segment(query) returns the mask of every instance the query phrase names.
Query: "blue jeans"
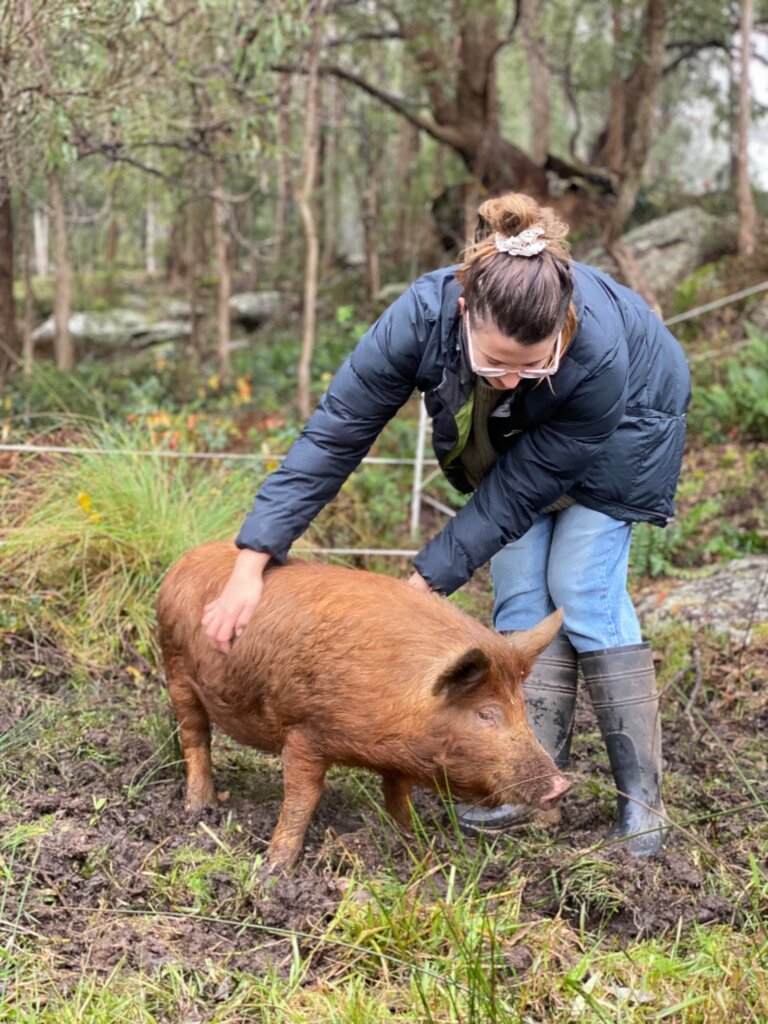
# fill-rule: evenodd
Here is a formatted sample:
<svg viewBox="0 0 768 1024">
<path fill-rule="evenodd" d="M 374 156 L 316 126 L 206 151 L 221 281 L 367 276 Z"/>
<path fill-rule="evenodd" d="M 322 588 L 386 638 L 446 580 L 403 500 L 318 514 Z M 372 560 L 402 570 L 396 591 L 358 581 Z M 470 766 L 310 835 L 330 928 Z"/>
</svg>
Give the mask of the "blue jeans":
<svg viewBox="0 0 768 1024">
<path fill-rule="evenodd" d="M 578 653 L 642 643 L 639 621 L 627 589 L 627 577 L 632 525 L 578 505 L 574 505 L 562 511 L 541 515 L 522 538 L 505 546 L 490 562 L 495 596 L 493 616 L 495 628 L 501 632 L 529 629 L 559 606 L 564 612 L 563 632 Z"/>
</svg>

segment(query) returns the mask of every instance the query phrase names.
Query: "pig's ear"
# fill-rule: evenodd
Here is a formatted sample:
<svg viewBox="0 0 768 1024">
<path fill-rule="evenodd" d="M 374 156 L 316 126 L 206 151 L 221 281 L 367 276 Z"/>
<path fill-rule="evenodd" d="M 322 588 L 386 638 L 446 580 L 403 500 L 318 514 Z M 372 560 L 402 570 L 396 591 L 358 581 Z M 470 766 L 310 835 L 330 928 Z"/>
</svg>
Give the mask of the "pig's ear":
<svg viewBox="0 0 768 1024">
<path fill-rule="evenodd" d="M 552 613 L 531 629 L 526 631 L 516 632 L 510 635 L 509 639 L 510 645 L 525 658 L 533 662 L 552 641 L 557 634 L 562 624 L 563 618 L 562 610 L 559 609 Z"/>
<path fill-rule="evenodd" d="M 467 695 L 483 684 L 487 679 L 490 668 L 490 661 L 487 654 L 480 648 L 469 648 L 459 656 L 441 672 L 434 685 L 433 690 L 434 695 L 444 694 L 449 700 L 456 699 Z"/>
</svg>

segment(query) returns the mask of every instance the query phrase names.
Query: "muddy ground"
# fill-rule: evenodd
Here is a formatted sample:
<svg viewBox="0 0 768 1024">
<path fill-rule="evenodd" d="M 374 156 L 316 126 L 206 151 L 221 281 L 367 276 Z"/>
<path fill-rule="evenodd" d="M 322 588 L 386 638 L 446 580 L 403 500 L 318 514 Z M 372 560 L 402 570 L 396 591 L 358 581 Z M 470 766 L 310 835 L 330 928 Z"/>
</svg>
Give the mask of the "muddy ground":
<svg viewBox="0 0 768 1024">
<path fill-rule="evenodd" d="M 3 855 L 13 881 L 6 881 L 2 919 L 34 938 L 58 984 L 74 983 L 84 969 L 105 974 L 122 961 L 129 969 L 150 970 L 172 960 L 195 968 L 213 956 L 253 972 L 268 964 L 287 971 L 291 954 L 283 929 L 311 933 L 331 919 L 353 875 L 388 870 L 409 878 L 414 864 L 397 835 L 379 819 L 372 802 L 337 769 L 310 830 L 302 861 L 292 876 L 238 886 L 227 872 L 210 879 L 214 921 L 188 915 L 174 898 L 173 875 L 181 847 L 217 854 L 215 826 L 225 820 L 239 825 L 244 859 L 263 850 L 278 816 L 280 788 L 279 761 L 240 751 L 220 736 L 213 743 L 217 786 L 229 796 L 207 821 L 189 821 L 182 810 L 182 781 L 172 745 L 163 681 L 139 658 L 109 675 L 85 675 L 51 644 L 8 633 L 0 641 L 0 737 L 9 810 L 0 813 L 0 837 L 25 835 L 44 825 L 39 843 L 5 845 Z M 613 937 L 617 945 L 699 922 L 729 922 L 738 929 L 745 916 L 744 889 L 751 852 L 764 859 L 768 847 L 765 734 L 768 729 L 768 655 L 756 647 L 740 654 L 739 662 L 719 643 L 701 636 L 665 694 L 665 750 L 668 811 L 687 828 L 675 831 L 664 854 L 643 865 L 631 860 L 618 848 L 599 847 L 614 814 L 606 760 L 589 706 L 580 704 L 572 768 L 576 785 L 565 801 L 562 824 L 550 835 L 531 825 L 498 840 L 484 870 L 481 888 L 496 889 L 515 873 L 526 875 L 522 914 L 532 919 L 557 915 Z M 443 810 L 434 795 L 419 794 L 418 805 L 436 854 L 449 859 L 458 841 L 444 825 Z M 516 970 L 524 972 L 532 959 L 524 944 L 515 946 Z M 312 972 L 322 973 L 333 951 L 315 951 Z M 483 840 L 466 839 L 471 854 Z M 376 781 L 370 776 L 369 793 L 377 795 Z"/>
</svg>

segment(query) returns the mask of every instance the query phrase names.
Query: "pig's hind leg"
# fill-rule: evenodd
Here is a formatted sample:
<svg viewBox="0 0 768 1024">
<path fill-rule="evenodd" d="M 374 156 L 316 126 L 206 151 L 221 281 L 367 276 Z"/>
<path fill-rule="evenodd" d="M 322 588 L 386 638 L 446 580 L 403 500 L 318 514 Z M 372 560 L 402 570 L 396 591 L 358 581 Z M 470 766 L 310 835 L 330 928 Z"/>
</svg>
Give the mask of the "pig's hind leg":
<svg viewBox="0 0 768 1024">
<path fill-rule="evenodd" d="M 282 752 L 283 764 L 284 798 L 278 822 L 269 845 L 268 862 L 272 868 L 289 869 L 297 859 L 310 822 L 322 795 L 325 777 L 329 762 L 324 756 L 318 753 L 310 738 L 294 727 L 286 736 Z"/>
<path fill-rule="evenodd" d="M 211 725 L 209 717 L 194 689 L 191 678 L 185 669 L 180 659 L 167 659 L 166 664 L 166 677 L 170 700 L 178 722 L 180 741 L 186 768 L 186 791 L 185 810 L 194 813 L 217 804 L 211 769 Z"/>
</svg>

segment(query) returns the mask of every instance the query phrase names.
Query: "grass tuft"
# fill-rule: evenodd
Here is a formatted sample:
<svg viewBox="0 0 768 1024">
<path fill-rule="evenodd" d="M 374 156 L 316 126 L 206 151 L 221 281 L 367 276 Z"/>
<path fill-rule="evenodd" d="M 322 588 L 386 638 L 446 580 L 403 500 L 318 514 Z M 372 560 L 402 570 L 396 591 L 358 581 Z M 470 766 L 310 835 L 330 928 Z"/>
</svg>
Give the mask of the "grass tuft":
<svg viewBox="0 0 768 1024">
<path fill-rule="evenodd" d="M 17 629 L 39 629 L 42 621 L 64 647 L 99 660 L 128 642 L 142 655 L 154 654 L 154 596 L 163 574 L 176 558 L 198 542 L 234 536 L 244 513 L 243 496 L 257 486 L 260 470 L 255 466 L 245 479 L 220 464 L 151 456 L 129 454 L 146 448 L 146 439 L 139 430 L 104 427 L 88 431 L 79 441 L 82 446 L 115 452 L 77 455 L 52 461 L 28 460 L 16 485 L 25 491 L 25 499 L 4 539 L 4 556 L 14 585 L 4 616 Z"/>
</svg>

